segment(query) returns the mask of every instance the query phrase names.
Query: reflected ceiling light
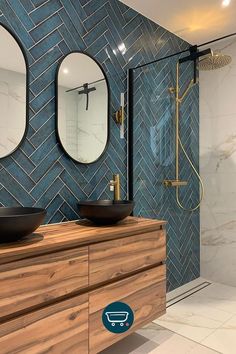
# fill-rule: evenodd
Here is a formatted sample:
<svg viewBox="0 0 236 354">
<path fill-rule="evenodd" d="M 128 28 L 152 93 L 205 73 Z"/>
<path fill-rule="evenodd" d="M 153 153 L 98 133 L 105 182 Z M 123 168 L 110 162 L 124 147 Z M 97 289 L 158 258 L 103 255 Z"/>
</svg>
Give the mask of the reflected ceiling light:
<svg viewBox="0 0 236 354">
<path fill-rule="evenodd" d="M 127 50 L 126 51 L 126 47 L 124 43 L 121 43 L 118 47 L 119 51 L 124 55 L 125 54 Z"/>
<path fill-rule="evenodd" d="M 231 2 L 231 0 L 223 0 L 222 2 L 222 6 L 225 7 L 229 6 Z"/>
<path fill-rule="evenodd" d="M 63 71 L 64 74 L 68 74 L 69 72 L 68 68 L 64 68 Z"/>
</svg>

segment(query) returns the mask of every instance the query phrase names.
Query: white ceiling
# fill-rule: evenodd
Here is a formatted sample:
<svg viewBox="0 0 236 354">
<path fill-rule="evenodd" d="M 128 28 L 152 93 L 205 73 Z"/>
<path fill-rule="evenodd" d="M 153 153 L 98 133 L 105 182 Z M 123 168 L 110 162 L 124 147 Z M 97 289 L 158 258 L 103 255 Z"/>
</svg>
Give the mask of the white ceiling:
<svg viewBox="0 0 236 354">
<path fill-rule="evenodd" d="M 72 53 L 65 58 L 62 63 L 59 72 L 59 85 L 69 88 L 72 88 L 104 78 L 103 72 L 93 59 L 88 56 L 81 53 Z"/>
<path fill-rule="evenodd" d="M 236 0 L 231 0 L 229 7 L 223 7 L 222 4 L 223 0 L 143 0 L 120 0 L 124 3 L 152 20 L 158 24 L 192 44 L 200 44 L 212 39 L 220 37 L 236 31 L 236 26 L 235 22 L 236 18 Z"/>
<path fill-rule="evenodd" d="M 26 71 L 25 61 L 21 50 L 18 44 L 12 36 L 4 27 L 0 25 L 0 46 L 1 50 L 0 55 L 0 68 L 17 72 L 21 73 L 25 73 Z"/>
</svg>

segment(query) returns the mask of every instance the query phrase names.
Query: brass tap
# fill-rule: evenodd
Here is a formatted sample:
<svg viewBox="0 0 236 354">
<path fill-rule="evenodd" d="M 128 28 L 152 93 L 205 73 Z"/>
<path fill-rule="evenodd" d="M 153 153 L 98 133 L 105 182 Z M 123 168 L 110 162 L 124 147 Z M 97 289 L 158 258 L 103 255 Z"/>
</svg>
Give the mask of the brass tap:
<svg viewBox="0 0 236 354">
<path fill-rule="evenodd" d="M 112 180 L 109 182 L 110 190 L 114 192 L 114 200 L 120 200 L 120 178 L 119 174 L 114 174 L 113 176 L 113 180 Z"/>
</svg>

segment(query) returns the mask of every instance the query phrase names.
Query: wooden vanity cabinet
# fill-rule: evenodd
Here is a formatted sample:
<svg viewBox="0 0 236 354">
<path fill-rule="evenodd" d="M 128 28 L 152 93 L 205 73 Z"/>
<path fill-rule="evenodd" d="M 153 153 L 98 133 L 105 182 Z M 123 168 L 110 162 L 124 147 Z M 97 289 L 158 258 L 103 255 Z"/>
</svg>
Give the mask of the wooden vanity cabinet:
<svg viewBox="0 0 236 354">
<path fill-rule="evenodd" d="M 0 246 L 0 354 L 11 354 L 15 353 L 26 354 L 52 353 L 59 354 L 93 354 L 97 353 L 165 313 L 166 305 L 166 245 L 165 222 L 161 221 L 130 217 L 117 225 L 97 228 L 85 221 L 65 223 L 40 227 L 37 232 L 41 237 L 32 242 L 30 238 L 15 244 Z M 114 334 L 105 329 L 102 322 L 102 314 L 105 307 L 109 304 L 118 301 L 126 303 L 132 308 L 134 314 L 134 324 L 126 333 Z"/>
</svg>

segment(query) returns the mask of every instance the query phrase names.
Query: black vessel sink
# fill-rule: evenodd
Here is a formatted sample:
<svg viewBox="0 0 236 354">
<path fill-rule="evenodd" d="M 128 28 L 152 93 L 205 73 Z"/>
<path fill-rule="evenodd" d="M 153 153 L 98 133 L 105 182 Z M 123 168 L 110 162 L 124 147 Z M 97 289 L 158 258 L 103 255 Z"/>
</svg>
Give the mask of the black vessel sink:
<svg viewBox="0 0 236 354">
<path fill-rule="evenodd" d="M 125 200 L 124 201 L 102 200 L 97 200 L 95 201 L 90 200 L 86 201 L 79 201 L 78 206 L 79 211 L 78 212 L 81 218 L 85 218 L 88 219 L 96 224 L 101 225 L 108 225 L 116 223 L 122 220 L 131 214 L 133 210 L 134 202 Z"/>
<path fill-rule="evenodd" d="M 44 219 L 46 212 L 44 209 L 37 208 L 21 207 L 16 207 L 10 208 L 0 207 L 0 243 L 13 242 L 21 239 L 26 236 L 30 235 L 32 233 L 40 226 Z"/>
</svg>

